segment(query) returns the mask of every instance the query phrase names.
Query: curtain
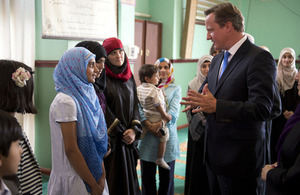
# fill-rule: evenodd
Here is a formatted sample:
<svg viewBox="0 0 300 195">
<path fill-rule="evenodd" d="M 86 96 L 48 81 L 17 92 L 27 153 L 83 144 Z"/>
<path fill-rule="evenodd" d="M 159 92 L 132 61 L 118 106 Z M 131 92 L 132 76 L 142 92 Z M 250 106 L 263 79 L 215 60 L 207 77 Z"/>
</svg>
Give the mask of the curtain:
<svg viewBox="0 0 300 195">
<path fill-rule="evenodd" d="M 29 66 L 34 70 L 35 60 L 35 0 L 0 0 L 0 59 L 9 59 L 22 62 Z M 34 115 L 30 114 L 23 115 L 19 114 L 16 117 L 22 126 L 30 141 L 33 150 L 34 148 L 35 142 L 35 128 Z"/>
</svg>

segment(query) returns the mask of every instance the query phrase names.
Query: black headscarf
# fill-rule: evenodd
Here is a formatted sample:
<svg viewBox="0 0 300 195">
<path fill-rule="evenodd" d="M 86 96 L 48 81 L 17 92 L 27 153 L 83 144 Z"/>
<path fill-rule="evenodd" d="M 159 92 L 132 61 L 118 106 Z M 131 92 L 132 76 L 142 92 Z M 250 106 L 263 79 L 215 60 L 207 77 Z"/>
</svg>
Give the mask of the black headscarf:
<svg viewBox="0 0 300 195">
<path fill-rule="evenodd" d="M 83 42 L 79 42 L 75 47 L 83 47 L 87 49 L 96 55 L 96 57 L 95 61 L 97 62 L 100 58 L 105 57 L 105 59 L 107 58 L 107 54 L 105 49 L 100 43 L 93 41 L 81 41 Z M 105 68 L 101 73 L 99 78 L 96 79 L 94 84 L 93 84 L 96 91 L 97 92 L 99 93 L 103 92 L 106 86 L 106 77 Z"/>
</svg>

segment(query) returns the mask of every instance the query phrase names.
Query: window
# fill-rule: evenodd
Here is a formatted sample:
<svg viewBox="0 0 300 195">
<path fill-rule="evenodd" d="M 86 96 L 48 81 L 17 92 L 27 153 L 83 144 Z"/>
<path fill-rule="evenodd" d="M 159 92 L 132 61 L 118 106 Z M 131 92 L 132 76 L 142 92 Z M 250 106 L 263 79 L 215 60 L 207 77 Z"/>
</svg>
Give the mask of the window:
<svg viewBox="0 0 300 195">
<path fill-rule="evenodd" d="M 205 10 L 214 6 L 214 5 L 226 2 L 229 2 L 229 0 L 198 0 L 197 3 L 196 18 L 196 22 L 203 22 L 205 21 L 205 17 L 204 10 Z"/>
</svg>

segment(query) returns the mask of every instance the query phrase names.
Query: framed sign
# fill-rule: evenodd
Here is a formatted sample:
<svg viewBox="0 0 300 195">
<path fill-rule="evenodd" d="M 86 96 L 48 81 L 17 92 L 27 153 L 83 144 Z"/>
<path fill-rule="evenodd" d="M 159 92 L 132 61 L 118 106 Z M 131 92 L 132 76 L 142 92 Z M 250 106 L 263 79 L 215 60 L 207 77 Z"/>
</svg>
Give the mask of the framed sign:
<svg viewBox="0 0 300 195">
<path fill-rule="evenodd" d="M 57 39 L 70 39 L 75 40 L 79 39 L 94 40 L 103 40 L 109 37 L 117 37 L 117 0 L 42 0 L 42 38 Z"/>
</svg>

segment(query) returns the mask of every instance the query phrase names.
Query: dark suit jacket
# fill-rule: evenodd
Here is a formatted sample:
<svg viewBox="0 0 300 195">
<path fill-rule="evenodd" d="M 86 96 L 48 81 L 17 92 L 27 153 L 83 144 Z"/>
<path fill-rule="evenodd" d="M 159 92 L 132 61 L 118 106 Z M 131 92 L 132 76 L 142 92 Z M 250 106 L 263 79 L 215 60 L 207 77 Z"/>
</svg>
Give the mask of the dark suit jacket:
<svg viewBox="0 0 300 195">
<path fill-rule="evenodd" d="M 300 194 L 300 122 L 297 122 L 287 135 L 282 145 L 282 149 L 280 163 L 280 167 L 270 170 L 267 175 L 267 194 L 273 195 L 282 194 L 289 195 L 296 194 Z"/>
<path fill-rule="evenodd" d="M 206 79 L 200 88 L 200 92 L 205 84 L 208 83 L 208 88 L 217 100 L 216 112 L 212 114 L 207 114 L 206 137 L 206 160 L 212 170 L 215 174 L 236 177 L 259 176 L 264 163 L 265 157 L 265 125 L 264 121 L 270 117 L 275 95 L 274 89 L 275 89 L 276 70 L 275 61 L 270 53 L 253 44 L 247 39 L 240 47 L 232 58 L 219 81 L 218 78 L 220 67 L 224 55 L 224 51 L 214 57 L 211 63 L 210 70 Z"/>
</svg>

